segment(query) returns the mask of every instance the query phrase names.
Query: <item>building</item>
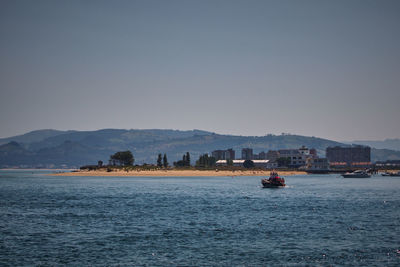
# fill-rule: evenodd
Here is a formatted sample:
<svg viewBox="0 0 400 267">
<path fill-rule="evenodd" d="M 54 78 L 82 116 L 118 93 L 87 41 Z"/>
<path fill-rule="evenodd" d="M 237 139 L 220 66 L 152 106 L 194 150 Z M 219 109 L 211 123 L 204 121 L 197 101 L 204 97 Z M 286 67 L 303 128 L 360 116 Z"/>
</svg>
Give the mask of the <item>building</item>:
<svg viewBox="0 0 400 267">
<path fill-rule="evenodd" d="M 312 156 L 314 158 L 318 158 L 317 151 L 315 148 L 311 148 L 309 151 L 310 156 Z"/>
<path fill-rule="evenodd" d="M 307 147 L 303 146 L 302 147 L 298 149 L 298 152 L 303 155 L 307 155 L 306 156 L 310 155 L 310 151 Z"/>
<path fill-rule="evenodd" d="M 245 160 L 252 160 L 253 158 L 253 149 L 249 148 L 243 148 L 242 151 L 242 156 L 241 158 Z"/>
<path fill-rule="evenodd" d="M 239 167 L 243 167 L 243 164 L 245 160 L 232 160 L 232 166 Z M 216 163 L 217 168 L 219 166 L 227 166 L 227 160 L 220 160 L 216 161 Z"/>
<path fill-rule="evenodd" d="M 216 150 L 212 152 L 212 158 L 213 156 L 216 160 L 235 159 L 235 151 L 232 149 L 228 149 L 226 150 Z"/>
<path fill-rule="evenodd" d="M 295 149 L 283 149 L 278 151 L 279 153 L 279 157 L 282 158 L 289 158 L 290 160 L 290 167 L 298 167 L 303 166 L 306 164 L 306 160 L 308 155 L 305 152 L 303 148 L 303 150 Z"/>
<path fill-rule="evenodd" d="M 266 155 L 266 159 L 270 160 L 271 161 L 276 161 L 280 156 L 278 151 L 273 150 L 269 150 Z"/>
<path fill-rule="evenodd" d="M 268 160 L 252 160 L 254 164 L 254 167 L 257 168 L 272 169 L 277 168 L 277 163 L 275 162 L 271 162 Z M 233 160 L 233 166 L 238 167 L 243 167 L 243 165 L 245 161 L 244 159 L 239 159 L 241 160 Z M 227 160 L 219 160 L 216 162 L 216 166 L 227 166 Z"/>
<path fill-rule="evenodd" d="M 214 150 L 216 151 L 212 151 L 212 157 L 213 157 L 217 160 L 224 160 L 225 158 L 225 150 Z"/>
<path fill-rule="evenodd" d="M 357 145 L 358 146 L 340 147 L 339 146 L 333 147 L 328 147 L 326 150 L 326 156 L 331 164 L 331 165 L 335 166 L 358 167 L 367 166 L 371 165 L 371 148 L 367 146 L 363 146 Z"/>
<path fill-rule="evenodd" d="M 267 159 L 267 153 L 266 153 L 263 151 L 258 154 L 258 158 L 259 160 L 263 160 Z"/>
<path fill-rule="evenodd" d="M 225 159 L 229 159 L 234 160 L 235 158 L 235 151 L 233 149 L 229 149 L 225 151 Z"/>
<path fill-rule="evenodd" d="M 306 168 L 307 170 L 316 171 L 328 171 L 329 169 L 329 162 L 327 158 L 320 158 L 308 157 L 306 161 Z"/>
</svg>

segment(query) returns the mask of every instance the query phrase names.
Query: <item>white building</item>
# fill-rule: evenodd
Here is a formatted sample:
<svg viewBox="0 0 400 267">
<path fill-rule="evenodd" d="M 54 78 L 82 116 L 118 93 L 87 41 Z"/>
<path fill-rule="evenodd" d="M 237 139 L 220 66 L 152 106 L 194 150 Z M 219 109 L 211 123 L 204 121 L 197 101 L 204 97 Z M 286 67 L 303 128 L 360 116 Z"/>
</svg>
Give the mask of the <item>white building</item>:
<svg viewBox="0 0 400 267">
<path fill-rule="evenodd" d="M 273 169 L 278 167 L 277 163 L 275 162 L 271 162 L 268 160 L 252 160 L 254 164 L 255 167 L 258 168 Z M 238 167 L 243 167 L 245 160 L 241 159 L 242 160 L 233 160 L 233 166 Z M 227 161 L 225 160 L 219 160 L 216 162 L 216 166 L 227 166 Z"/>
<path fill-rule="evenodd" d="M 311 158 L 307 158 L 307 163 L 306 168 L 309 170 L 315 171 L 320 170 L 329 170 L 329 162 L 327 158 L 313 158 L 309 157 Z"/>
<path fill-rule="evenodd" d="M 306 163 L 306 161 L 307 155 L 302 153 L 306 153 L 305 151 L 300 152 L 300 149 L 281 149 L 283 150 L 279 150 L 279 153 L 280 157 L 289 158 L 290 158 L 290 165 L 294 167 L 304 166 Z"/>
</svg>

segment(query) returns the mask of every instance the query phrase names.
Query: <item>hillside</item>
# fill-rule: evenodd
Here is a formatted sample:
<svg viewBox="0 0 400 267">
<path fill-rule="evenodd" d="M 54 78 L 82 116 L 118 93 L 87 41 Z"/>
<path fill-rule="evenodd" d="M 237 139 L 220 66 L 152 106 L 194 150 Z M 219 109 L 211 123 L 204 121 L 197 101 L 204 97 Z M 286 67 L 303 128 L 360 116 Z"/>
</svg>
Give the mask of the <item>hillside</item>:
<svg viewBox="0 0 400 267">
<path fill-rule="evenodd" d="M 8 143 L 12 141 L 20 143 L 26 143 L 39 142 L 47 138 L 59 135 L 66 133 L 65 131 L 61 131 L 49 129 L 42 129 L 44 130 L 39 130 L 30 132 L 25 134 L 12 137 L 4 138 L 0 138 L 0 145 Z"/>
<path fill-rule="evenodd" d="M 0 145 L 0 167 L 77 167 L 87 164 L 96 164 L 99 159 L 107 163 L 109 156 L 117 151 L 132 150 L 137 164 L 148 163 L 155 163 L 158 153 L 166 153 L 170 163 L 179 160 L 186 151 L 190 151 L 192 158 L 192 164 L 202 153 L 209 153 L 214 150 L 232 148 L 236 151 L 236 158 L 240 157 L 241 149 L 245 147 L 253 148 L 254 153 L 285 148 L 297 148 L 303 145 L 317 149 L 319 155 L 324 155 L 327 146 L 345 145 L 341 143 L 321 138 L 293 135 L 240 136 L 228 135 L 222 135 L 199 130 L 186 131 L 154 129 L 146 130 L 103 129 L 96 131 L 67 131 L 41 130 L 28 133 L 24 135 L 0 139 L 0 142 L 7 142 Z M 400 152 L 389 150 L 372 149 L 372 160 L 400 159 Z"/>
<path fill-rule="evenodd" d="M 357 141 L 353 141 L 350 143 L 355 144 L 365 145 L 379 149 L 384 149 L 395 150 L 400 151 L 400 139 L 386 139 L 382 141 L 380 140 L 375 140 Z"/>
</svg>

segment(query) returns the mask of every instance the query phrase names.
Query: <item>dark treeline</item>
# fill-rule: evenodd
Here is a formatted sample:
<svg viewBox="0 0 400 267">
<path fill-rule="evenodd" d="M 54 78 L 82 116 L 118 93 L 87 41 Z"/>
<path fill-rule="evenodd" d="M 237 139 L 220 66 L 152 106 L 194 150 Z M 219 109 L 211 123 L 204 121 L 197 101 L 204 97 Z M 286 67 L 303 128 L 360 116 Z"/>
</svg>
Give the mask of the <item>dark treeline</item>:
<svg viewBox="0 0 400 267">
<path fill-rule="evenodd" d="M 129 151 L 123 151 L 117 152 L 114 154 L 110 156 L 110 161 L 109 159 L 110 165 L 116 166 L 114 165 L 125 166 L 132 166 L 134 163 L 134 158 L 132 152 L 128 150 Z"/>
<path fill-rule="evenodd" d="M 162 168 L 162 167 L 166 168 L 168 167 L 168 163 L 167 156 L 165 153 L 163 157 L 161 153 L 159 155 L 158 153 L 157 163 L 157 167 Z"/>
<path fill-rule="evenodd" d="M 215 158 L 208 155 L 209 154 L 204 154 L 199 157 L 199 158 L 196 162 L 196 167 L 203 168 L 210 168 L 215 167 L 216 163 L 216 159 Z"/>
<path fill-rule="evenodd" d="M 189 152 L 185 152 L 187 153 L 183 155 L 182 160 L 177 161 L 172 164 L 176 167 L 190 167 L 191 165 L 190 153 Z"/>
</svg>

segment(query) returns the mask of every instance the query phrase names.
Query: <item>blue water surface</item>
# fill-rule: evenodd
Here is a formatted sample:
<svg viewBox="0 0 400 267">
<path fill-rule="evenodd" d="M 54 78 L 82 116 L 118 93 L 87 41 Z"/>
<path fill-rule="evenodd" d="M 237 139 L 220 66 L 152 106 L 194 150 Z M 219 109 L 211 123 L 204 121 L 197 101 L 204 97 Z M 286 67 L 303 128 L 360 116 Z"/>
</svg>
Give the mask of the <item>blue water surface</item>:
<svg viewBox="0 0 400 267">
<path fill-rule="evenodd" d="M 48 176 L 46 171 L 10 171 L 0 170 L 0 266 L 40 265 L 157 266 L 327 266 L 400 266 L 400 178 L 375 176 L 369 179 L 345 179 L 335 175 L 286 176 L 287 189 L 261 189 L 260 177 L 64 177 Z"/>
</svg>

